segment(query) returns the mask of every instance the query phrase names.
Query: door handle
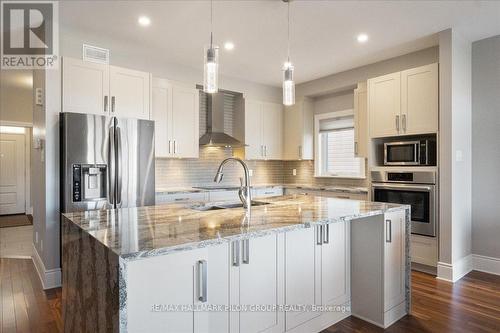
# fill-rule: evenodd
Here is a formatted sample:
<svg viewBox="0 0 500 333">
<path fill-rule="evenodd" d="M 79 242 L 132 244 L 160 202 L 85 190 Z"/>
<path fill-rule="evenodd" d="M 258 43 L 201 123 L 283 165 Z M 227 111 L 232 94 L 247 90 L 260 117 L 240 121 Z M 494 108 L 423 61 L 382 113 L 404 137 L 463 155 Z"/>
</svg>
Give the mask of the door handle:
<svg viewBox="0 0 500 333">
<path fill-rule="evenodd" d="M 399 133 L 399 115 L 396 115 L 396 128 Z"/>
<path fill-rule="evenodd" d="M 242 263 L 245 264 L 249 264 L 249 239 L 246 239 L 242 241 Z"/>
<path fill-rule="evenodd" d="M 403 114 L 402 117 L 402 127 L 404 132 L 406 132 L 406 114 Z"/>
<path fill-rule="evenodd" d="M 108 154 L 108 179 L 109 177 L 108 184 L 109 188 L 108 189 L 110 205 L 115 205 L 115 186 L 116 182 L 115 177 L 115 141 L 114 128 L 113 126 L 109 128 Z"/>
<path fill-rule="evenodd" d="M 114 114 L 115 110 L 115 96 L 112 96 L 111 99 L 111 110 Z"/>
<path fill-rule="evenodd" d="M 354 149 L 355 155 L 358 155 L 358 142 L 355 142 L 354 145 Z"/>
<path fill-rule="evenodd" d="M 199 260 L 198 263 L 198 299 L 201 303 L 207 302 L 207 261 L 205 260 Z"/>
<path fill-rule="evenodd" d="M 104 96 L 104 112 L 108 112 L 108 96 L 106 96 L 108 95 Z"/>
<path fill-rule="evenodd" d="M 392 220 L 388 219 L 386 221 L 386 243 L 391 243 L 392 241 Z"/>
<path fill-rule="evenodd" d="M 232 252 L 232 265 L 238 267 L 236 266 L 240 266 L 240 241 L 238 240 L 231 242 Z"/>
<path fill-rule="evenodd" d="M 178 141 L 174 140 L 174 147 L 173 148 L 174 154 L 177 154 L 177 149 L 178 145 L 177 147 L 177 142 Z"/>
<path fill-rule="evenodd" d="M 324 228 L 323 233 L 323 244 L 328 244 L 329 242 L 329 224 L 328 224 L 321 226 Z"/>
<path fill-rule="evenodd" d="M 323 226 L 321 225 L 317 225 L 316 228 L 316 244 L 318 245 L 322 245 L 323 239 Z"/>
<path fill-rule="evenodd" d="M 122 178 L 122 170 L 121 163 L 122 151 L 121 130 L 119 127 L 116 127 L 116 138 L 117 148 L 116 169 L 117 178 L 116 191 L 116 205 L 121 204 L 122 200 L 121 201 Z"/>
<path fill-rule="evenodd" d="M 171 154 L 172 147 L 171 142 L 171 140 L 168 140 L 168 153 Z"/>
<path fill-rule="evenodd" d="M 264 145 L 261 145 L 261 156 L 264 157 Z"/>
<path fill-rule="evenodd" d="M 302 147 L 300 144 L 298 148 L 299 150 L 299 159 L 302 159 Z"/>
<path fill-rule="evenodd" d="M 264 145 L 264 156 L 267 157 L 267 145 Z"/>
</svg>

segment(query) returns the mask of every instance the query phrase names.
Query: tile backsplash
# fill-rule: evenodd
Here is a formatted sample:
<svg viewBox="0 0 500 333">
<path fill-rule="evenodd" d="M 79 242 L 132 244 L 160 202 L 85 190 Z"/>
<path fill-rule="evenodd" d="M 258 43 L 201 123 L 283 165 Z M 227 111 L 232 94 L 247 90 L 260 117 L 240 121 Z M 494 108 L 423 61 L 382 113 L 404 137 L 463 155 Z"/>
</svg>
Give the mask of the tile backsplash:
<svg viewBox="0 0 500 333">
<path fill-rule="evenodd" d="M 226 158 L 232 156 L 231 149 L 208 147 L 200 148 L 200 159 L 156 159 L 156 188 L 185 187 L 201 185 L 213 184 L 213 178 L 221 161 Z M 248 166 L 253 172 L 251 179 L 252 184 L 307 184 L 331 186 L 346 186 L 367 187 L 367 180 L 347 179 L 314 178 L 314 161 L 256 161 L 252 160 L 247 162 Z M 243 177 L 243 171 L 241 167 L 235 163 L 228 163 L 224 169 L 224 178 L 221 184 L 226 185 L 239 185 L 239 177 Z M 293 177 L 292 173 L 293 169 L 297 169 L 297 175 Z"/>
</svg>

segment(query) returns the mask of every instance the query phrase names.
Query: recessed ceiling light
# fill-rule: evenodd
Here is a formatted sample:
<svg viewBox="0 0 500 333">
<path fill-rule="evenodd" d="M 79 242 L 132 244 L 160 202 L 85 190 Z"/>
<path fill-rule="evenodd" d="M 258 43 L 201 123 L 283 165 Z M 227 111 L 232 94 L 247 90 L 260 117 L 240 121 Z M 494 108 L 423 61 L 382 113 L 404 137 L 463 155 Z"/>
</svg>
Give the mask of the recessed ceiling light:
<svg viewBox="0 0 500 333">
<path fill-rule="evenodd" d="M 233 42 L 227 41 L 229 42 L 225 42 L 224 47 L 227 50 L 233 50 L 235 46 Z"/>
<path fill-rule="evenodd" d="M 145 16 L 141 16 L 138 18 L 138 22 L 140 25 L 145 27 L 150 25 L 151 23 L 151 21 L 149 17 Z"/>
<path fill-rule="evenodd" d="M 368 41 L 368 35 L 364 33 L 362 33 L 357 36 L 357 41 L 360 43 L 364 43 Z"/>
</svg>

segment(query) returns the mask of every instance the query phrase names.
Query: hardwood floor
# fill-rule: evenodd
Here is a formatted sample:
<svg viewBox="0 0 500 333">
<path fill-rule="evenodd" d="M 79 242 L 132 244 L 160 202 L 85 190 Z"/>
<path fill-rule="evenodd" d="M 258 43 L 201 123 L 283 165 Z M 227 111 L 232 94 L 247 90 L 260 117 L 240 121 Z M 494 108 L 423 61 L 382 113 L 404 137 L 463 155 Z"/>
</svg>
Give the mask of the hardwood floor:
<svg viewBox="0 0 500 333">
<path fill-rule="evenodd" d="M 500 276 L 473 271 L 457 283 L 453 284 L 435 279 L 433 276 L 417 272 L 412 272 L 412 294 L 413 314 L 404 318 L 389 328 L 386 332 L 436 332 L 440 333 L 449 332 L 500 332 Z M 31 260 L 15 259 L 0 259 L 0 333 L 21 332 L 36 332 L 51 333 L 62 332 L 61 303 L 61 288 L 43 291 L 33 264 Z M 350 317 L 326 329 L 322 333 L 357 332 L 383 332 L 382 329 L 358 319 Z"/>
<path fill-rule="evenodd" d="M 61 288 L 44 291 L 34 266 L 33 262 L 29 259 L 0 259 L 0 333 L 22 332 L 45 333 L 51 333 L 62 332 L 62 321 L 60 308 L 61 300 Z"/>
</svg>

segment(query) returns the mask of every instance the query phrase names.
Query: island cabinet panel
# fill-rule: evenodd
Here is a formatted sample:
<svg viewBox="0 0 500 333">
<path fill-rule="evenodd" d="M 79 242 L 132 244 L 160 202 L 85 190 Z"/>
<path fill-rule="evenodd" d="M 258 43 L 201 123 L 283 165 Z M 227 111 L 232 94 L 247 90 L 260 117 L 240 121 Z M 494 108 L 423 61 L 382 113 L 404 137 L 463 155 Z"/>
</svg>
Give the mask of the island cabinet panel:
<svg viewBox="0 0 500 333">
<path fill-rule="evenodd" d="M 128 280 L 126 289 L 127 297 L 127 332 L 170 332 L 174 333 L 189 332 L 229 332 L 229 315 L 227 311 L 203 311 L 193 311 L 198 307 L 229 304 L 229 295 L 228 282 L 229 277 L 228 244 L 223 244 L 205 248 L 169 254 L 128 262 L 126 272 Z"/>
<path fill-rule="evenodd" d="M 388 327 L 409 312 L 409 297 L 406 293 L 410 282 L 409 269 L 406 273 L 407 264 L 409 266 L 409 250 L 406 245 L 406 237 L 409 232 L 409 221 L 404 210 L 387 212 L 383 215 L 363 218 L 351 222 L 351 292 L 352 314 L 355 316 L 384 328 Z"/>
<path fill-rule="evenodd" d="M 350 297 L 350 221 L 333 223 L 323 226 L 324 232 L 323 243 L 321 247 L 321 292 L 323 305 L 342 305 L 349 301 Z"/>
<path fill-rule="evenodd" d="M 292 307 L 300 304 L 321 305 L 321 244 L 316 243 L 321 240 L 315 237 L 320 234 L 315 232 L 320 226 L 313 227 L 289 232 L 285 233 L 285 299 L 287 307 Z M 287 331 L 300 325 L 320 315 L 320 312 L 316 312 L 293 309 L 296 311 L 287 311 L 285 314 L 285 325 Z"/>
<path fill-rule="evenodd" d="M 271 333 L 284 332 L 284 321 L 283 314 L 277 306 L 284 304 L 283 297 L 284 293 L 283 274 L 284 267 L 283 258 L 283 234 L 275 234 L 266 236 L 240 240 L 232 242 L 231 277 L 231 305 L 241 307 L 241 311 L 233 311 L 231 318 L 231 332 L 249 333 L 254 332 L 264 332 Z M 252 309 L 252 306 L 262 306 L 270 308 Z"/>
</svg>

